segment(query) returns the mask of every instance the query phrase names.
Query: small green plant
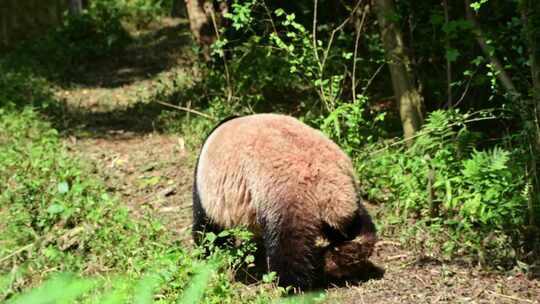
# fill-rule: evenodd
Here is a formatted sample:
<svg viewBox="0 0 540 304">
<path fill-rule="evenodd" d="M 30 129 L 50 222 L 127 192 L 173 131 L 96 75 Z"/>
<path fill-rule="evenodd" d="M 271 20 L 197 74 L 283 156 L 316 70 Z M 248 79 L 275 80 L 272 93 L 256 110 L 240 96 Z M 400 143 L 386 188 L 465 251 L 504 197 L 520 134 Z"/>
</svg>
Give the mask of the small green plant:
<svg viewBox="0 0 540 304">
<path fill-rule="evenodd" d="M 350 155 L 356 155 L 361 147 L 365 145 L 376 141 L 379 135 L 383 133 L 380 123 L 384 121 L 385 113 L 384 112 L 374 117 L 369 117 L 366 112 L 367 108 L 367 97 L 359 95 L 355 103 L 341 103 L 323 119 L 321 126 L 321 130 L 337 143 Z"/>
</svg>

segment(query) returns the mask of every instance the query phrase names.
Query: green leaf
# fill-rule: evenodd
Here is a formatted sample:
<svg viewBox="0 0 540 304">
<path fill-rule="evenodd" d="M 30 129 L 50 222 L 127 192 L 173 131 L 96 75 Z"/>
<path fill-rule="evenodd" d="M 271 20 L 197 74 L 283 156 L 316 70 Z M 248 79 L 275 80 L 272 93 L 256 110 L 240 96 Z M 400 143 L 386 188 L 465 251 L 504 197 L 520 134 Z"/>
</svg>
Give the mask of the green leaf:
<svg viewBox="0 0 540 304">
<path fill-rule="evenodd" d="M 62 205 L 58 204 L 52 204 L 47 208 L 47 212 L 51 214 L 57 214 L 63 212 L 65 209 Z"/>
<path fill-rule="evenodd" d="M 229 236 L 231 234 L 230 231 L 226 230 L 223 231 L 218 234 L 218 238 L 219 236 L 220 238 Z"/>
<path fill-rule="evenodd" d="M 215 267 L 208 265 L 200 266 L 196 274 L 191 281 L 188 287 L 183 294 L 178 300 L 177 303 L 181 304 L 196 303 L 200 303 L 203 297 L 206 287 L 208 284 L 212 275 L 215 271 Z"/>
<path fill-rule="evenodd" d="M 276 272 L 269 272 L 271 273 L 264 274 L 262 278 L 262 281 L 267 284 L 272 282 L 276 279 L 277 275 Z"/>
<path fill-rule="evenodd" d="M 55 278 L 49 280 L 39 287 L 31 290 L 14 299 L 10 304 L 24 304 L 69 303 L 79 296 L 88 291 L 95 285 L 94 281 L 86 279 L 77 279 L 70 275 L 64 274 L 56 276 Z"/>
<path fill-rule="evenodd" d="M 291 22 L 295 20 L 295 14 L 293 13 L 288 15 L 287 14 L 286 19 L 287 21 Z"/>
<path fill-rule="evenodd" d="M 452 62 L 456 61 L 460 54 L 458 50 L 456 49 L 450 48 L 446 50 L 446 56 L 449 61 Z"/>
<path fill-rule="evenodd" d="M 133 303 L 138 304 L 148 304 L 153 303 L 154 290 L 158 287 L 161 281 L 160 277 L 154 274 L 152 275 L 148 275 L 143 278 L 137 285 L 135 292 Z"/>
<path fill-rule="evenodd" d="M 342 55 L 343 58 L 349 60 L 347 59 L 351 59 L 353 55 L 353 53 L 351 52 L 343 52 Z"/>
<path fill-rule="evenodd" d="M 64 194 L 68 192 L 69 190 L 69 184 L 67 182 L 63 181 L 64 182 L 60 182 L 57 187 L 60 194 Z"/>
</svg>

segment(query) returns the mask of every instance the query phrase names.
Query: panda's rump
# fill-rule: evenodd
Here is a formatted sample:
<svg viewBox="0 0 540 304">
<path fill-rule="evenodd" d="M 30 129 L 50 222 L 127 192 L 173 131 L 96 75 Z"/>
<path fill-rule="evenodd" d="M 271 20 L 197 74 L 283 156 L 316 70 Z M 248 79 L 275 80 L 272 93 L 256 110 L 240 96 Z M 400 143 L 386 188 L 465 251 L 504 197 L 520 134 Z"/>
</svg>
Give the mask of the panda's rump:
<svg viewBox="0 0 540 304">
<path fill-rule="evenodd" d="M 344 217 L 349 217 L 357 207 L 356 192 L 350 160 L 336 145 L 319 132 L 289 117 L 270 114 L 263 114 L 234 119 L 225 123 L 219 127 L 209 136 L 202 149 L 197 170 L 197 185 L 201 194 L 201 203 L 210 219 L 225 228 L 240 226 L 247 226 L 254 229 L 258 226 L 257 213 L 264 213 L 271 216 L 278 216 L 280 212 L 297 212 L 301 215 L 308 216 L 314 221 L 323 221 L 338 229 Z"/>
</svg>

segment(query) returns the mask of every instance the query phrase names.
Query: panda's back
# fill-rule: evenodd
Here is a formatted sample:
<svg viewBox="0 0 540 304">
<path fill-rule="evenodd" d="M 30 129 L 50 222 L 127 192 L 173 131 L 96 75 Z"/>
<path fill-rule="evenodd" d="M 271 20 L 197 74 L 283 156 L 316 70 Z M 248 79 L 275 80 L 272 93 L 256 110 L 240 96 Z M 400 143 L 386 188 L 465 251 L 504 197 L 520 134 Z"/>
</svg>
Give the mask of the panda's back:
<svg viewBox="0 0 540 304">
<path fill-rule="evenodd" d="M 352 165 L 349 158 L 340 150 L 338 146 L 318 131 L 289 116 L 273 114 L 257 114 L 230 120 L 222 124 L 209 136 L 202 149 L 197 170 L 197 185 L 201 194 L 201 202 L 209 217 L 226 228 L 238 226 L 247 226 L 257 231 L 257 213 L 273 214 L 284 208 L 300 210 L 306 216 L 320 218 L 334 211 L 327 208 L 345 208 L 347 213 L 355 207 L 356 193 Z"/>
</svg>

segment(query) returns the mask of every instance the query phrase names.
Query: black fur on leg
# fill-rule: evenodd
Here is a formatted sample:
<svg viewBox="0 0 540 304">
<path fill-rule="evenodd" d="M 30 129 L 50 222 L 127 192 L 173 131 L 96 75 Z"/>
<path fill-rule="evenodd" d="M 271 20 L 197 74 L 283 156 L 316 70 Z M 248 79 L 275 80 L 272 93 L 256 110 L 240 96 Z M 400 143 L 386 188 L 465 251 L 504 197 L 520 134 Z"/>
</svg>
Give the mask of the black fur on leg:
<svg viewBox="0 0 540 304">
<path fill-rule="evenodd" d="M 208 217 L 202 205 L 199 192 L 197 185 L 197 174 L 198 160 L 197 165 L 195 171 L 194 177 L 193 192 L 193 203 L 192 207 L 193 215 L 192 236 L 194 241 L 196 245 L 201 245 L 204 238 L 204 234 L 210 232 L 218 234 L 224 229 L 213 223 Z"/>
<path fill-rule="evenodd" d="M 305 290 L 313 288 L 314 282 L 314 278 L 316 271 L 320 269 L 322 262 L 321 254 L 317 253 L 315 243 L 318 227 L 311 226 L 310 222 L 303 219 L 299 216 L 295 216 L 291 210 L 284 210 L 277 219 L 259 218 L 263 231 L 263 239 L 270 271 L 274 271 L 279 275 L 279 286 L 293 286 Z"/>
<path fill-rule="evenodd" d="M 192 237 L 196 245 L 201 245 L 202 241 L 204 237 L 204 233 L 209 231 L 209 228 L 212 229 L 211 224 L 203 208 L 200 200 L 200 196 L 197 188 L 196 181 L 196 173 L 195 176 L 195 181 L 193 187 L 193 204 L 192 208 L 193 214 Z"/>
</svg>

